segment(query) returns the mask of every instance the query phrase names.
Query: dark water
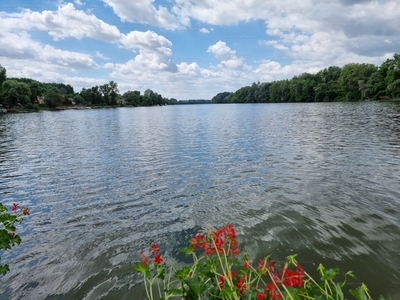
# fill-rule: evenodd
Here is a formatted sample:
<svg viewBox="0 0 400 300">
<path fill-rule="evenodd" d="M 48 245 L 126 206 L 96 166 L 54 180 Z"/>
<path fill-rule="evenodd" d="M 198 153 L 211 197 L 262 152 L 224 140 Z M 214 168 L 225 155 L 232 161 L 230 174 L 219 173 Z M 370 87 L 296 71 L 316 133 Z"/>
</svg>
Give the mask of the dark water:
<svg viewBox="0 0 400 300">
<path fill-rule="evenodd" d="M 32 214 L 19 228 L 24 243 L 2 254 L 2 261 L 10 264 L 11 272 L 0 280 L 0 299 L 143 299 L 140 278 L 130 269 L 139 259 L 139 251 L 154 241 L 159 243 L 169 264 L 183 263 L 176 253 L 198 229 L 211 225 L 218 227 L 232 221 L 238 230 L 241 247 L 255 257 L 271 254 L 278 260 L 295 253 L 305 268 L 313 274 L 321 261 L 328 267 L 340 267 L 343 271 L 352 270 L 357 277 L 350 285 L 367 283 L 373 297 L 383 294 L 400 300 L 400 103 L 362 103 L 234 105 L 203 105 L 51 112 L 0 115 L 0 199 L 7 205 L 17 202 L 30 207 Z"/>
</svg>

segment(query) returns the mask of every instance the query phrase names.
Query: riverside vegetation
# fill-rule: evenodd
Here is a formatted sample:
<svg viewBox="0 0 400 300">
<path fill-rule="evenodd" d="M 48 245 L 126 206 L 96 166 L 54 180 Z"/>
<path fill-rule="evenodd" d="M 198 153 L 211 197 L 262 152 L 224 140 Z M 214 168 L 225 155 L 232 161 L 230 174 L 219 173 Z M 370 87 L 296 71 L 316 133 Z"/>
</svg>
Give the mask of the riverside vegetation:
<svg viewBox="0 0 400 300">
<path fill-rule="evenodd" d="M 141 106 L 164 105 L 199 103 L 247 103 L 290 102 L 315 102 L 393 99 L 400 97 L 400 54 L 394 54 L 393 58 L 385 60 L 379 67 L 372 64 L 349 63 L 342 67 L 332 66 L 324 69 L 315 74 L 305 73 L 288 79 L 262 83 L 258 82 L 241 88 L 235 92 L 222 92 L 213 97 L 211 101 L 207 100 L 200 100 L 179 101 L 174 98 L 168 99 L 148 88 L 143 94 L 138 90 L 133 91 L 129 90 L 119 95 L 118 84 L 114 81 L 101 85 L 97 85 L 90 88 L 83 88 L 78 94 L 70 84 L 58 83 L 44 83 L 28 78 L 7 78 L 6 69 L 0 65 L 0 104 L 11 108 L 16 107 L 30 109 L 39 109 L 39 107 L 55 108 L 63 105 L 112 106 L 120 105 Z"/>
</svg>

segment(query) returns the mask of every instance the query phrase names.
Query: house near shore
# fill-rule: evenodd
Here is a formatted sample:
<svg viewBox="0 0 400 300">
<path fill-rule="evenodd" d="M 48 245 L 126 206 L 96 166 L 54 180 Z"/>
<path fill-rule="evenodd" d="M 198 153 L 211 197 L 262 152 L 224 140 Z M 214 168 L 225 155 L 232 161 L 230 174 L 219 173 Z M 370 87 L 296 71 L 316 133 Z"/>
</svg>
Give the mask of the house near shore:
<svg viewBox="0 0 400 300">
<path fill-rule="evenodd" d="M 45 97 L 43 96 L 37 96 L 37 104 L 40 106 L 44 106 L 45 104 Z"/>
<path fill-rule="evenodd" d="M 117 99 L 117 104 L 121 105 L 125 105 L 126 101 L 124 98 L 120 98 L 122 99 Z"/>
</svg>

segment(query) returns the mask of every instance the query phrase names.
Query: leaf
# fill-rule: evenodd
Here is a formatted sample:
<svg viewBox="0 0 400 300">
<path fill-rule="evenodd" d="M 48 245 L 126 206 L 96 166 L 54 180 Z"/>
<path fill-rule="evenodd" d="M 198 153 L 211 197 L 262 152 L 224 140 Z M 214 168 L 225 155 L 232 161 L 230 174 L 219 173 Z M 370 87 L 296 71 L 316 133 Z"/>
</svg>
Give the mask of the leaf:
<svg viewBox="0 0 400 300">
<path fill-rule="evenodd" d="M 166 291 L 171 295 L 182 295 L 182 290 L 177 288 L 175 289 L 170 289 Z"/>
<path fill-rule="evenodd" d="M 299 300 L 301 300 L 299 295 L 298 294 L 299 290 L 292 287 L 287 287 L 287 290 L 283 292 L 284 296 L 284 299 Z M 290 294 L 290 298 L 289 296 Z"/>
<path fill-rule="evenodd" d="M 175 272 L 175 276 L 179 279 L 183 280 L 183 279 L 188 277 L 189 274 L 191 269 L 188 267 L 183 267 L 182 269 Z"/>
<path fill-rule="evenodd" d="M 366 296 L 364 289 L 363 291 L 362 287 L 358 287 L 354 290 L 350 290 L 350 292 L 353 296 L 359 300 L 368 300 L 367 295 Z"/>
<path fill-rule="evenodd" d="M 149 271 L 149 266 L 144 266 L 146 265 L 140 263 L 138 264 L 133 266 L 132 269 L 144 274 L 145 276 L 149 276 L 151 275 Z"/>
<path fill-rule="evenodd" d="M 336 269 L 332 269 L 324 270 L 324 273 L 322 275 L 322 280 L 332 280 L 339 274 L 339 270 L 341 269 L 337 268 L 334 268 Z"/>
<path fill-rule="evenodd" d="M 200 296 L 207 288 L 207 286 L 202 279 L 198 276 L 192 278 L 187 277 L 182 280 L 188 285 L 188 286 L 191 291 L 198 296 Z"/>
<path fill-rule="evenodd" d="M 164 280 L 165 279 L 165 275 L 166 267 L 163 265 L 157 265 L 157 272 L 156 277 L 162 279 L 160 280 Z"/>
<path fill-rule="evenodd" d="M 194 253 L 195 252 L 191 249 L 186 247 L 182 248 L 181 249 L 180 247 L 179 252 L 186 253 L 188 255 L 190 255 Z"/>
<path fill-rule="evenodd" d="M 336 283 L 335 287 L 336 295 L 336 299 L 338 300 L 342 300 L 344 299 L 344 295 L 341 288 L 341 284 L 340 283 Z"/>
</svg>

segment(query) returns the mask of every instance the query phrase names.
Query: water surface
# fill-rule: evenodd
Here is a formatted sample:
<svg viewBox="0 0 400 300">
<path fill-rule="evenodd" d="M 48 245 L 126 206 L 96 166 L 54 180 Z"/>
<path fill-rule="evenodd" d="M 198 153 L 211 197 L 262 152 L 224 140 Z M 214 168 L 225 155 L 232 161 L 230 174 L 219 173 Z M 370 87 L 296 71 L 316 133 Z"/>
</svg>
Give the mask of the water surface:
<svg viewBox="0 0 400 300">
<path fill-rule="evenodd" d="M 30 207 L 32 214 L 19 228 L 24 243 L 2 254 L 2 261 L 10 264 L 11 271 L 0 280 L 0 299 L 144 299 L 140 278 L 132 272 L 131 266 L 139 260 L 139 251 L 154 241 L 158 242 L 169 264 L 182 264 L 182 258 L 175 253 L 200 229 L 209 225 L 217 227 L 232 221 L 238 230 L 241 246 L 255 258 L 271 253 L 278 260 L 295 253 L 305 268 L 313 274 L 321 261 L 328 267 L 339 267 L 344 271 L 353 270 L 357 277 L 350 286 L 366 282 L 375 298 L 380 293 L 400 300 L 400 104 L 387 102 L 364 102 L 360 103 L 198 105 L 49 112 L 0 115 L 0 199 L 7 205 L 17 202 Z"/>
</svg>

